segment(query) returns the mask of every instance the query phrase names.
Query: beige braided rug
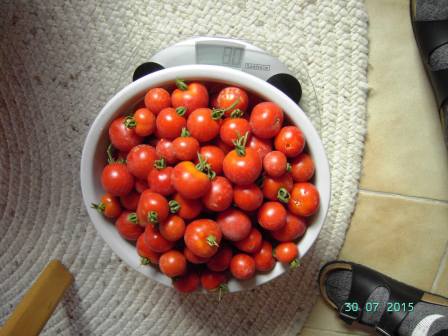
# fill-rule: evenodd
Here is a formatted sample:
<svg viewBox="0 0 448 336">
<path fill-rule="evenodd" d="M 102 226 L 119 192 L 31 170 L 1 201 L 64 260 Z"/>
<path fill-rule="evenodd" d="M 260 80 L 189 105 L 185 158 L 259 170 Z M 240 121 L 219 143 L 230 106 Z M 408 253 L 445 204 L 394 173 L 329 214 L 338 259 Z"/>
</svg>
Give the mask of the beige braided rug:
<svg viewBox="0 0 448 336">
<path fill-rule="evenodd" d="M 76 281 L 47 324 L 43 334 L 84 335 L 293 335 L 300 331 L 317 296 L 316 277 L 320 264 L 336 257 L 343 241 L 357 195 L 366 122 L 367 16 L 362 0 L 218 1 L 117 1 L 99 4 L 95 1 L 30 1 L 2 0 L 0 6 L 0 322 L 4 321 L 25 291 L 51 258 L 60 258 L 75 276 Z M 314 116 L 318 105 L 312 98 L 312 87 L 306 77 L 306 69 L 314 82 L 321 109 L 321 133 L 332 168 L 332 199 L 327 221 L 316 245 L 304 259 L 302 267 L 252 291 L 227 295 L 219 305 L 214 295 L 195 294 L 184 296 L 133 271 L 120 261 L 98 235 L 89 221 L 81 199 L 79 171 L 81 149 L 90 124 L 108 99 L 129 82 L 134 68 L 158 50 L 192 35 L 227 36 L 246 39 L 280 57 L 304 83 L 304 108 Z"/>
</svg>

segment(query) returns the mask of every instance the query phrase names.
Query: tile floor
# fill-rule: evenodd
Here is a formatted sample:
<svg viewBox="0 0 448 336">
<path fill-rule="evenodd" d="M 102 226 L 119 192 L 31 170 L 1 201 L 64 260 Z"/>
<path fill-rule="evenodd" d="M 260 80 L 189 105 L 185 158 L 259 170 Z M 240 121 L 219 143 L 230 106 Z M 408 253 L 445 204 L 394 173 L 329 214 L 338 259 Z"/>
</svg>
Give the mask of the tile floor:
<svg viewBox="0 0 448 336">
<path fill-rule="evenodd" d="M 409 16 L 409 0 L 365 0 L 370 19 L 369 32 L 370 49 L 369 60 L 369 71 L 368 128 L 359 198 L 340 258 L 355 261 L 377 269 L 395 278 L 426 290 L 448 296 L 448 154 L 442 140 L 442 135 L 435 102 L 414 42 Z M 336 317 L 335 313 L 319 298 L 301 334 L 306 336 L 371 335 L 366 329 L 348 327 Z"/>
</svg>

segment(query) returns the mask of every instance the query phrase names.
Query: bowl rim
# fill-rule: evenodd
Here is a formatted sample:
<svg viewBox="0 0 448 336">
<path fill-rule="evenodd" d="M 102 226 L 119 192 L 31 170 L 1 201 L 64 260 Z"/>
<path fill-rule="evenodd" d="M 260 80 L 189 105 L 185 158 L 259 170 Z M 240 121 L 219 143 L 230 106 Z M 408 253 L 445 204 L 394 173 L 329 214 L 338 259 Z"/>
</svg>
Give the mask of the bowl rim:
<svg viewBox="0 0 448 336">
<path fill-rule="evenodd" d="M 187 80 L 222 82 L 231 85 L 239 86 L 247 90 L 255 92 L 265 99 L 277 103 L 291 120 L 296 125 L 303 131 L 307 144 L 308 150 L 316 163 L 316 180 L 319 184 L 318 188 L 320 195 L 320 208 L 304 236 L 298 243 L 300 258 L 303 258 L 315 242 L 325 222 L 331 198 L 330 167 L 323 144 L 318 133 L 309 119 L 299 105 L 292 101 L 286 94 L 267 82 L 255 76 L 242 71 L 226 67 L 213 65 L 182 65 L 161 70 L 145 76 L 127 85 L 109 99 L 91 125 L 83 146 L 80 168 L 80 180 L 83 198 L 90 220 L 100 235 L 114 252 L 126 263 L 134 269 L 156 281 L 172 287 L 172 280 L 153 267 L 141 267 L 138 255 L 131 257 L 129 251 L 136 248 L 120 236 L 114 226 L 95 210 L 90 207 L 94 193 L 93 165 L 96 151 L 100 137 L 108 126 L 113 116 L 120 110 L 124 110 L 123 105 L 129 107 L 143 97 L 145 92 L 152 87 L 162 86 L 173 83 L 175 79 L 180 78 Z M 275 268 L 267 273 L 257 273 L 253 279 L 242 281 L 231 279 L 228 284 L 230 292 L 245 290 L 266 283 L 287 272 L 288 267 L 277 262 Z M 288 113 L 293 110 L 298 113 Z M 107 221 L 107 225 L 102 224 Z"/>
</svg>

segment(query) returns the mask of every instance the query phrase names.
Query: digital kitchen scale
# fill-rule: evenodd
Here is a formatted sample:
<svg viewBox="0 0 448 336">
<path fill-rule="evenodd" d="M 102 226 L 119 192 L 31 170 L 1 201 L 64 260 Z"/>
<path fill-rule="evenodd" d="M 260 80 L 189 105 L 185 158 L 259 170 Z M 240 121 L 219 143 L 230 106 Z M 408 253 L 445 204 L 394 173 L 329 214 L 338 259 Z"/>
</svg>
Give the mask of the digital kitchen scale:
<svg viewBox="0 0 448 336">
<path fill-rule="evenodd" d="M 302 94 L 302 87 L 300 83 L 291 73 L 285 65 L 276 58 L 269 54 L 265 51 L 249 43 L 239 40 L 227 38 L 205 37 L 195 37 L 180 42 L 160 51 L 152 57 L 149 61 L 138 66 L 134 73 L 133 78 L 134 81 L 153 72 L 166 68 L 182 65 L 195 64 L 201 64 L 225 66 L 243 71 L 260 78 L 268 82 L 283 92 L 295 102 L 299 104 Z"/>
</svg>

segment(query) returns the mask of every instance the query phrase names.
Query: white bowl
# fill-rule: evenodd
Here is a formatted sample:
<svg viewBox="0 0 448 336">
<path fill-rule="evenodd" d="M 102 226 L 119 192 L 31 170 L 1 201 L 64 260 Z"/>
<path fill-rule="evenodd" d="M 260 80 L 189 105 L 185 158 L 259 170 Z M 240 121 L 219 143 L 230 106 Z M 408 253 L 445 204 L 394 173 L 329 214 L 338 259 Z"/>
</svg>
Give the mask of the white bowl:
<svg viewBox="0 0 448 336">
<path fill-rule="evenodd" d="M 318 213 L 312 217 L 312 222 L 304 236 L 298 243 L 300 258 L 305 255 L 317 238 L 325 219 L 329 204 L 330 196 L 330 171 L 324 148 L 317 132 L 310 121 L 301 108 L 282 92 L 270 84 L 254 76 L 241 71 L 219 66 L 203 65 L 186 65 L 161 70 L 141 78 L 125 87 L 109 100 L 92 124 L 84 144 L 81 161 L 81 184 L 83 197 L 87 211 L 95 228 L 110 247 L 119 257 L 134 269 L 151 278 L 168 286 L 172 286 L 172 281 L 155 268 L 148 266 L 142 266 L 134 245 L 124 240 L 118 233 L 113 224 L 90 206 L 92 202 L 97 202 L 104 192 L 101 185 L 100 178 L 102 170 L 106 162 L 105 157 L 106 148 L 108 144 L 108 126 L 113 119 L 128 112 L 137 102 L 141 101 L 148 89 L 154 87 L 172 85 L 176 79 L 222 82 L 244 88 L 257 94 L 264 99 L 278 104 L 293 123 L 300 127 L 306 138 L 308 150 L 314 160 L 316 168 L 314 182 L 320 193 L 320 207 Z M 266 274 L 259 273 L 252 280 L 240 281 L 233 279 L 229 281 L 229 291 L 233 292 L 248 289 L 267 282 L 287 271 L 288 267 L 276 262 L 274 269 Z"/>
</svg>

